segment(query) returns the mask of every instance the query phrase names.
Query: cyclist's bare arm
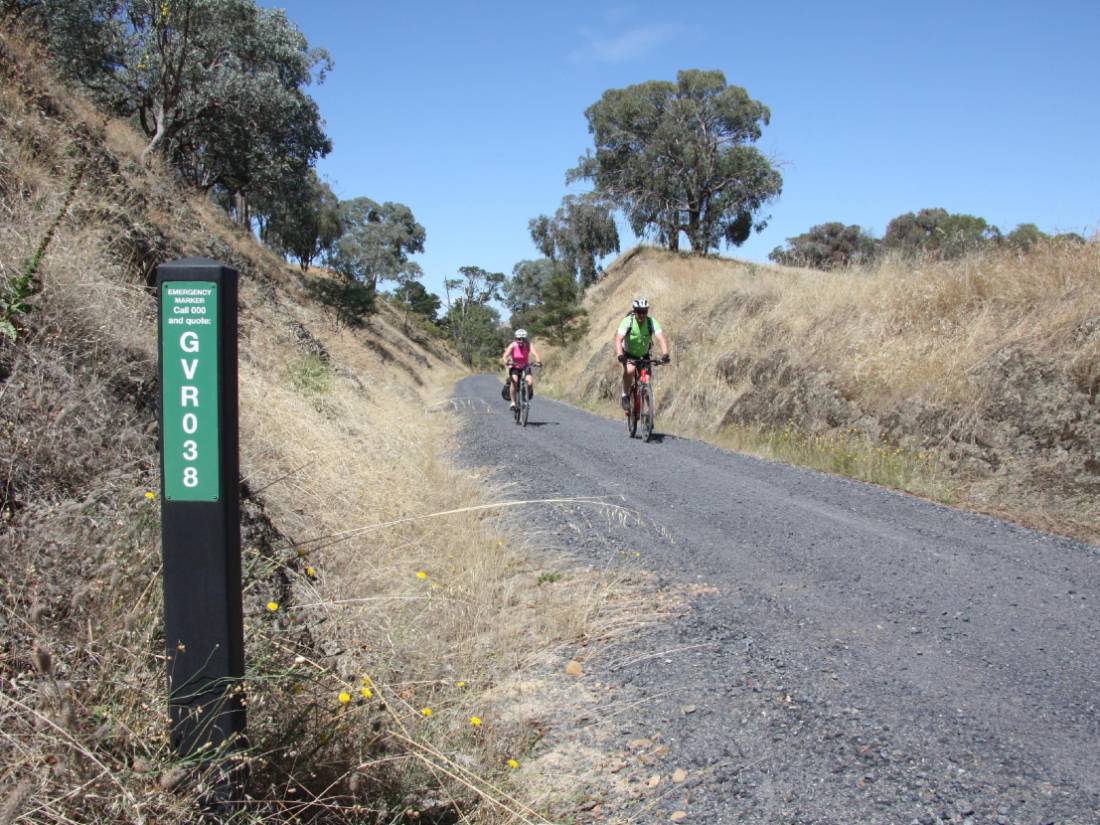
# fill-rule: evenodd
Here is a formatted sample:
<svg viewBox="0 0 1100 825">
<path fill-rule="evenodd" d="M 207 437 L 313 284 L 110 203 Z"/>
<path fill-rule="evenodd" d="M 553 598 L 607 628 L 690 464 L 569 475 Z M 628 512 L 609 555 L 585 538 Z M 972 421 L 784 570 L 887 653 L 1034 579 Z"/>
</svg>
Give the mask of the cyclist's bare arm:
<svg viewBox="0 0 1100 825">
<path fill-rule="evenodd" d="M 542 360 L 536 349 L 532 345 L 530 351 L 532 358 L 533 362 L 540 364 Z"/>
<path fill-rule="evenodd" d="M 510 355 L 512 351 L 513 346 L 510 342 L 504 352 L 501 359 L 501 363 L 506 366 L 507 366 L 510 360 Z"/>
<path fill-rule="evenodd" d="M 620 358 L 624 353 L 624 342 L 625 336 L 617 333 L 615 341 L 616 358 Z"/>
<path fill-rule="evenodd" d="M 655 332 L 654 337 L 657 341 L 661 349 L 663 357 L 669 355 L 669 347 L 667 339 L 662 330 L 658 332 Z"/>
</svg>

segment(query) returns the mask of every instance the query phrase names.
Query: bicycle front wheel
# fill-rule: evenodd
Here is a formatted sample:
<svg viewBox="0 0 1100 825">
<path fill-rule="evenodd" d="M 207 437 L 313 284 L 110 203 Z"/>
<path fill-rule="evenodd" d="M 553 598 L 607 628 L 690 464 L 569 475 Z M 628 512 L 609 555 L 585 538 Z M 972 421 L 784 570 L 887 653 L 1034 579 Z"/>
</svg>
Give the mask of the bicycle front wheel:
<svg viewBox="0 0 1100 825">
<path fill-rule="evenodd" d="M 526 382 L 522 382 L 521 390 L 520 419 L 520 424 L 525 428 L 527 424 L 530 407 L 529 389 Z"/>
<path fill-rule="evenodd" d="M 642 405 L 642 416 L 644 436 L 646 442 L 650 441 L 653 435 L 654 419 L 653 389 L 651 384 L 649 382 L 645 383 Z"/>
<path fill-rule="evenodd" d="M 634 438 L 637 431 L 638 419 L 637 387 L 635 387 L 628 398 L 627 428 L 629 437 Z"/>
</svg>

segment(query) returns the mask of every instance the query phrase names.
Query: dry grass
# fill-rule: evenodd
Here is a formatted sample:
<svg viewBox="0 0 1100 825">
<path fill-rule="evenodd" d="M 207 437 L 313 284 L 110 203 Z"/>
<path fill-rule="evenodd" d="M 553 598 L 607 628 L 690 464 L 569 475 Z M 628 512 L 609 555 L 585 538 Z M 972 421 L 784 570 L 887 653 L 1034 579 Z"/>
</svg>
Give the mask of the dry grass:
<svg viewBox="0 0 1100 825">
<path fill-rule="evenodd" d="M 638 622 L 631 581 L 530 550 L 490 504 L 503 495 L 449 459 L 458 421 L 440 401 L 457 369 L 441 347 L 405 338 L 398 315 L 384 303 L 364 330 L 347 329 L 327 310 L 310 303 L 304 278 L 227 223 L 216 209 L 136 160 L 142 144 L 124 124 L 103 119 L 27 62 L 34 52 L 4 36 L 0 45 L 0 276 L 6 286 L 59 214 L 63 217 L 45 257 L 34 310 L 19 318 L 19 342 L 0 345 L 0 427 L 4 475 L 0 530 L 0 822 L 191 822 L 207 776 L 174 758 L 167 741 L 160 584 L 155 427 L 155 306 L 147 284 L 154 263 L 186 254 L 209 254 L 241 270 L 241 401 L 247 678 L 251 799 L 240 814 L 247 822 L 540 822 L 567 810 L 592 779 L 589 760 L 564 772 L 561 751 L 542 745 L 544 735 L 598 702 L 561 668 L 587 646 Z M 73 161 L 86 155 L 89 169 L 69 210 L 61 211 Z"/>
<path fill-rule="evenodd" d="M 1080 510 L 1088 490 L 1081 487 L 1093 433 L 1083 422 L 1098 385 L 1100 342 L 1100 242 L 1083 245 L 1046 245 L 1026 254 L 996 252 L 951 262 L 886 260 L 871 270 L 822 272 L 672 255 L 644 247 L 625 254 L 586 298 L 592 329 L 586 340 L 561 356 L 559 368 L 547 374 L 548 388 L 580 387 L 569 396 L 594 401 L 613 393 L 618 373 L 608 344 L 633 295 L 647 294 L 673 343 L 675 366 L 658 374 L 660 415 L 665 424 L 686 433 L 717 439 L 751 451 L 983 508 L 998 507 L 1024 515 L 1041 486 L 1053 491 L 1039 508 L 1074 532 L 1093 517 Z M 1050 463 L 1059 461 L 1058 447 L 1076 456 L 1061 475 L 1073 477 L 1051 485 Z M 896 466 L 875 459 L 880 447 L 915 459 Z M 1059 436 L 1062 423 L 1073 433 Z"/>
</svg>

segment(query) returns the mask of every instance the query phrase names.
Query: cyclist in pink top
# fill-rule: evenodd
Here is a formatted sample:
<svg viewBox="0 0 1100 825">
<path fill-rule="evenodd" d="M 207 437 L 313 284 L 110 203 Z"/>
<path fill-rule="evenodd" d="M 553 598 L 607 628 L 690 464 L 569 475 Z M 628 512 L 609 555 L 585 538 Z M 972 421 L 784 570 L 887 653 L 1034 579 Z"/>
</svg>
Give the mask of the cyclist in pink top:
<svg viewBox="0 0 1100 825">
<path fill-rule="evenodd" d="M 518 384 L 519 377 L 526 371 L 526 381 L 529 388 L 529 394 L 533 396 L 533 376 L 526 368 L 532 363 L 541 367 L 541 358 L 528 339 L 528 332 L 524 329 L 516 329 L 515 334 L 515 340 L 508 345 L 503 354 L 502 361 L 509 369 L 510 409 L 515 409 Z M 534 361 L 530 360 L 533 355 Z"/>
</svg>

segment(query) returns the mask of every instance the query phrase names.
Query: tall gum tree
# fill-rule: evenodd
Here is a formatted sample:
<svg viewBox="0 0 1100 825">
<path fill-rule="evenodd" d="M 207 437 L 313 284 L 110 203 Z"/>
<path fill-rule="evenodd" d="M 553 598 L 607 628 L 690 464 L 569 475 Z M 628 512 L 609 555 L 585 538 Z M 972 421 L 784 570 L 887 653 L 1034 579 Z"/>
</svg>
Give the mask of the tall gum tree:
<svg viewBox="0 0 1100 825">
<path fill-rule="evenodd" d="M 622 209 L 636 235 L 655 237 L 673 251 L 679 248 L 680 233 L 685 233 L 693 251 L 701 255 L 723 243 L 738 246 L 767 223 L 756 214 L 781 193 L 782 176 L 754 145 L 770 119 L 770 110 L 740 87 L 728 84 L 721 71 L 684 70 L 678 73 L 676 82 L 651 81 L 605 92 L 585 113 L 595 145 L 567 175 L 567 181 L 592 180 L 597 193 Z"/>
</svg>

